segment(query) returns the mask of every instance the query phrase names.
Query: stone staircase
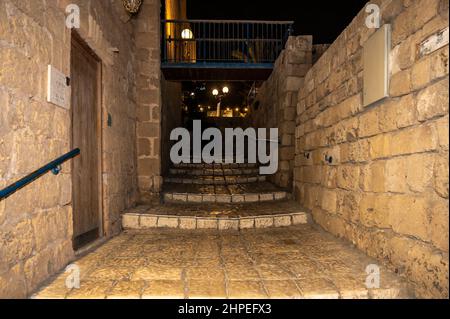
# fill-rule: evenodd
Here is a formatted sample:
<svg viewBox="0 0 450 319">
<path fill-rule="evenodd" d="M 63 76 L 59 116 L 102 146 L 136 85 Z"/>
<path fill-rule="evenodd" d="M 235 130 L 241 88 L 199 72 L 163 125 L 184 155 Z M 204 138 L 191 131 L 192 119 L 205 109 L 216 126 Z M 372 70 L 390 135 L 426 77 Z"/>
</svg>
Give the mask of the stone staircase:
<svg viewBox="0 0 450 319">
<path fill-rule="evenodd" d="M 177 228 L 182 229 L 203 229 L 236 230 L 256 228 L 283 227 L 308 223 L 309 217 L 303 208 L 291 198 L 291 194 L 286 190 L 278 187 L 267 181 L 267 177 L 259 174 L 259 167 L 255 164 L 181 164 L 173 166 L 170 170 L 170 175 L 164 179 L 161 203 L 150 206 L 140 206 L 126 212 L 122 218 L 123 229 Z"/>
</svg>

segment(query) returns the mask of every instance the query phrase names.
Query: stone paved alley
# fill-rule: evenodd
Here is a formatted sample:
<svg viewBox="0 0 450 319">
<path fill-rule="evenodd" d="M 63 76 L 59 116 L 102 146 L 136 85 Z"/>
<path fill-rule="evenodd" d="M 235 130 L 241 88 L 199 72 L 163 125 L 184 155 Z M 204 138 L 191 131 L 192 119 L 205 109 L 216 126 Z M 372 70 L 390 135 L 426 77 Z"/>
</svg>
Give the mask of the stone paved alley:
<svg viewBox="0 0 450 319">
<path fill-rule="evenodd" d="M 229 0 L 218 9 L 199 14 L 216 1 L 174 0 L 0 0 L 0 298 L 397 298 L 401 297 L 449 299 L 449 0 L 298 1 L 290 0 L 254 5 L 252 0 Z M 381 267 L 381 289 L 366 288 L 367 270 L 376 270 L 373 265 Z M 65 269 L 75 263 L 81 270 L 81 287 L 68 290 L 64 280 L 78 268 Z"/>
<path fill-rule="evenodd" d="M 113 239 L 93 252 L 81 258 L 74 263 L 80 267 L 81 281 L 80 289 L 69 290 L 65 288 L 66 273 L 61 273 L 48 285 L 35 294 L 34 298 L 220 298 L 393 298 L 408 297 L 405 284 L 394 274 L 381 266 L 381 282 L 380 289 L 366 289 L 365 283 L 367 275 L 365 271 L 367 265 L 379 263 L 368 257 L 350 245 L 328 234 L 309 225 L 288 227 L 239 231 L 197 230 L 175 230 L 165 229 L 148 232 L 128 231 Z"/>
</svg>

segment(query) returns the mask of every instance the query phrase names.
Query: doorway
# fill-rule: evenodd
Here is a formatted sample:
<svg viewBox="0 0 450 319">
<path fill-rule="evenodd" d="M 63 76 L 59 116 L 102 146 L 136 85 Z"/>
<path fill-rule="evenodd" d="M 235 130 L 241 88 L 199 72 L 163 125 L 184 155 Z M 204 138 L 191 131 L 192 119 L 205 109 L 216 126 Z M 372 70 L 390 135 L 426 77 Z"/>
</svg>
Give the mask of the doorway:
<svg viewBox="0 0 450 319">
<path fill-rule="evenodd" d="M 71 44 L 71 83 L 72 91 L 71 100 L 72 148 L 79 148 L 82 152 L 72 163 L 73 244 L 73 248 L 77 250 L 98 239 L 102 233 L 102 218 L 101 155 L 101 61 L 77 34 L 73 32 Z"/>
</svg>

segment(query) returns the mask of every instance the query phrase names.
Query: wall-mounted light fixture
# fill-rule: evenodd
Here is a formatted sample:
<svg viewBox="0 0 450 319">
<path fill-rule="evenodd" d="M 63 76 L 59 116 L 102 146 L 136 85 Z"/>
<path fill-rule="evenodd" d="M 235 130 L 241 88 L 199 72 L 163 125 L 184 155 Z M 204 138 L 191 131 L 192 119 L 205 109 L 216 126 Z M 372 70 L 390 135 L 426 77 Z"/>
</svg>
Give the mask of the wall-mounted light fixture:
<svg viewBox="0 0 450 319">
<path fill-rule="evenodd" d="M 331 164 L 333 164 L 333 156 L 327 155 L 325 155 L 324 158 L 326 163 Z"/>
<path fill-rule="evenodd" d="M 133 15 L 138 13 L 142 4 L 142 1 L 144 0 L 122 0 L 125 9 L 129 14 Z"/>
</svg>

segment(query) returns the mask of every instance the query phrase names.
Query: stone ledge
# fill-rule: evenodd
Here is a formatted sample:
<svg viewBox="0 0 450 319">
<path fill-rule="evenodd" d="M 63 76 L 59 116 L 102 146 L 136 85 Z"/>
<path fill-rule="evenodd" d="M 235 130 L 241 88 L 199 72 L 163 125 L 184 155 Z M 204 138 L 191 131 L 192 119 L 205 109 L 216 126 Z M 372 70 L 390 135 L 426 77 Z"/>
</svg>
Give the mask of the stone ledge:
<svg viewBox="0 0 450 319">
<path fill-rule="evenodd" d="M 308 217 L 307 213 L 296 213 L 273 215 L 265 215 L 246 217 L 226 218 L 204 217 L 186 216 L 164 215 L 156 215 L 133 213 L 127 213 L 122 216 L 122 224 L 124 229 L 129 230 L 141 230 L 157 228 L 192 229 L 207 229 L 230 230 L 236 230 L 258 228 L 281 227 L 286 227 L 308 223 Z"/>
</svg>

